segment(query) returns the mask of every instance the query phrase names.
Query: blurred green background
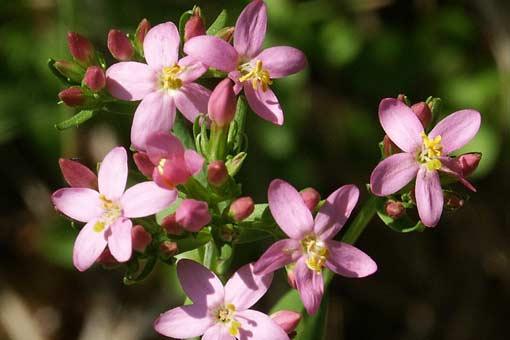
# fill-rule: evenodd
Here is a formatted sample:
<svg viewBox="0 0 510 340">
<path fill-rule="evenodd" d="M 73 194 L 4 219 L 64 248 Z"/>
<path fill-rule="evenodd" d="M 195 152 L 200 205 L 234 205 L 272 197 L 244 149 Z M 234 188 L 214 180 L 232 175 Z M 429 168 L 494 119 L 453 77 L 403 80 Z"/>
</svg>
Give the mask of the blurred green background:
<svg viewBox="0 0 510 340">
<path fill-rule="evenodd" d="M 379 158 L 378 142 L 384 136 L 377 119 L 378 100 L 405 92 L 414 103 L 435 95 L 443 99 L 444 114 L 465 108 L 475 108 L 483 114 L 482 130 L 466 150 L 483 152 L 482 163 L 473 180 L 478 190 L 464 208 L 454 214 L 445 213 L 439 226 L 421 233 L 397 234 L 375 219 L 357 244 L 379 263 L 379 271 L 370 278 L 358 280 L 336 277 L 333 281 L 326 339 L 507 339 L 510 298 L 510 223 L 508 131 L 510 120 L 510 2 L 503 0 L 440 1 L 436 0 L 318 0 L 310 1 L 268 0 L 270 20 L 266 45 L 286 44 L 301 48 L 309 58 L 309 68 L 300 74 L 274 83 L 286 115 L 284 127 L 275 127 L 251 114 L 248 121 L 249 157 L 239 177 L 246 195 L 252 195 L 256 202 L 263 202 L 270 179 L 284 178 L 299 188 L 314 186 L 325 196 L 344 183 L 353 183 L 363 188 Z M 72 110 L 56 104 L 58 91 L 64 88 L 46 67 L 47 58 L 67 59 L 66 32 L 72 30 L 84 34 L 106 53 L 106 36 L 110 27 L 132 32 L 144 16 L 153 24 L 170 20 L 176 22 L 181 13 L 194 5 L 190 0 L 116 1 L 86 0 L 19 0 L 0 3 L 0 137 L 2 192 L 0 204 L 0 339 L 21 340 L 159 339 L 150 325 L 157 315 L 183 301 L 173 271 L 163 266 L 143 285 L 124 287 L 121 271 L 105 271 L 98 267 L 81 274 L 71 267 L 71 246 L 77 231 L 54 212 L 48 199 L 51 192 L 63 184 L 57 162 L 59 157 L 77 157 L 91 167 L 115 144 L 128 145 L 130 116 L 99 115 L 79 128 L 58 133 L 52 125 L 72 115 Z M 223 7 L 229 9 L 231 25 L 247 1 L 197 1 L 210 23 Z M 271 295 L 260 304 L 266 309 L 287 290 L 283 273 L 278 273 Z"/>
</svg>

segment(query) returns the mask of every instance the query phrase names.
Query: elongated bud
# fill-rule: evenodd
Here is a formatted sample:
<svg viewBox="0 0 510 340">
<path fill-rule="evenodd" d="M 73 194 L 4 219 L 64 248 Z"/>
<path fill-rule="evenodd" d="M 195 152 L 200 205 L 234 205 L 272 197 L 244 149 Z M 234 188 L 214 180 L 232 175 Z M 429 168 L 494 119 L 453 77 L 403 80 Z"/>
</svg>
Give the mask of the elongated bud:
<svg viewBox="0 0 510 340">
<path fill-rule="evenodd" d="M 421 122 L 424 128 L 427 127 L 430 122 L 432 118 L 432 113 L 429 106 L 424 102 L 419 102 L 413 105 L 412 104 L 411 109 L 419 119 Z"/>
<path fill-rule="evenodd" d="M 224 162 L 220 160 L 218 160 L 210 163 L 207 168 L 207 174 L 208 182 L 215 187 L 219 187 L 226 183 L 229 177 L 228 171 Z"/>
<path fill-rule="evenodd" d="M 294 332 L 298 325 L 301 320 L 301 315 L 297 312 L 286 310 L 282 310 L 277 312 L 270 315 L 271 319 L 277 323 L 287 334 Z"/>
<path fill-rule="evenodd" d="M 83 84 L 87 86 L 91 90 L 94 92 L 99 92 L 105 87 L 106 83 L 106 77 L 104 71 L 101 67 L 97 66 L 90 66 L 87 70 L 83 79 Z"/>
<path fill-rule="evenodd" d="M 383 141 L 383 154 L 385 158 L 390 156 L 401 151 L 391 140 L 387 135 L 385 135 Z"/>
<path fill-rule="evenodd" d="M 59 165 L 62 173 L 65 180 L 71 187 L 84 188 L 89 188 L 93 189 L 97 188 L 97 177 L 90 169 L 78 162 L 72 160 L 61 158 L 59 161 Z"/>
<path fill-rule="evenodd" d="M 178 252 L 178 247 L 177 243 L 170 241 L 165 241 L 163 242 L 162 242 L 159 249 L 160 251 L 161 256 L 168 258 L 177 254 Z"/>
<path fill-rule="evenodd" d="M 58 97 L 67 105 L 71 107 L 75 107 L 84 105 L 86 103 L 86 99 L 87 99 L 84 93 L 82 88 L 78 86 L 75 86 L 65 89 L 58 94 Z"/>
<path fill-rule="evenodd" d="M 61 61 L 56 61 L 53 65 L 63 76 L 73 81 L 78 83 L 82 81 L 84 74 L 84 69 L 74 62 L 63 60 L 59 60 Z"/>
<path fill-rule="evenodd" d="M 300 191 L 300 194 L 305 204 L 310 211 L 313 212 L 317 206 L 320 201 L 321 197 L 319 192 L 313 188 L 309 187 Z"/>
<path fill-rule="evenodd" d="M 128 61 L 133 57 L 134 51 L 132 44 L 124 32 L 115 29 L 111 29 L 108 34 L 107 46 L 112 56 L 116 59 L 120 61 Z"/>
<path fill-rule="evenodd" d="M 481 159 L 482 155 L 482 153 L 467 153 L 461 155 L 456 158 L 457 163 L 461 171 L 462 175 L 466 177 L 473 173 L 477 168 Z"/>
<path fill-rule="evenodd" d="M 192 199 L 187 199 L 182 201 L 179 207 L 176 211 L 175 219 L 177 223 L 185 229 L 192 232 L 198 232 L 206 225 L 211 221 L 211 216 L 208 210 L 208 206 L 206 202 Z"/>
<path fill-rule="evenodd" d="M 141 253 L 145 252 L 146 249 L 148 245 L 152 242 L 152 238 L 151 234 L 147 232 L 143 226 L 139 225 L 134 225 L 131 231 L 132 241 L 132 246 L 134 250 Z"/>
<path fill-rule="evenodd" d="M 184 229 L 177 223 L 176 218 L 176 214 L 174 213 L 165 217 L 161 223 L 162 227 L 166 230 L 168 234 L 173 235 L 181 235 L 184 231 Z"/>
<path fill-rule="evenodd" d="M 138 152 L 133 155 L 133 159 L 138 169 L 142 174 L 148 178 L 152 178 L 152 174 L 154 170 L 154 166 L 145 152 Z"/>
<path fill-rule="evenodd" d="M 246 152 L 241 152 L 232 158 L 227 160 L 225 164 L 227 168 L 228 172 L 228 174 L 232 177 L 236 175 L 241 168 L 246 158 L 247 154 Z"/>
<path fill-rule="evenodd" d="M 203 19 L 202 20 L 200 8 L 198 6 L 194 8 L 193 15 L 189 18 L 185 25 L 184 30 L 184 41 L 187 41 L 192 38 L 198 36 L 207 34 L 206 31 Z"/>
<path fill-rule="evenodd" d="M 248 196 L 244 197 L 241 197 L 235 200 L 231 205 L 229 210 L 229 214 L 235 221 L 239 222 L 247 218 L 253 213 L 254 209 L 254 203 L 252 198 Z"/>
<path fill-rule="evenodd" d="M 77 33 L 73 32 L 69 32 L 67 36 L 69 50 L 74 59 L 82 64 L 89 65 L 94 63 L 95 54 L 93 45 L 88 39 L 81 35 Z"/>
<path fill-rule="evenodd" d="M 460 208 L 464 206 L 465 201 L 461 196 L 456 193 L 449 191 L 445 191 L 444 194 L 444 203 L 446 208 L 453 211 L 457 210 Z"/>
<path fill-rule="evenodd" d="M 135 40 L 138 44 L 143 45 L 144 39 L 151 27 L 151 25 L 149 21 L 145 18 L 143 19 L 142 19 L 137 28 L 135 34 Z"/>
<path fill-rule="evenodd" d="M 227 125 L 234 119 L 237 100 L 234 90 L 234 83 L 229 78 L 225 78 L 216 86 L 211 95 L 208 104 L 208 113 L 210 118 L 217 126 L 222 127 Z"/>
<path fill-rule="evenodd" d="M 390 200 L 389 199 L 385 206 L 385 211 L 388 216 L 394 219 L 397 219 L 403 216 L 405 212 L 405 208 L 401 202 Z"/>
<path fill-rule="evenodd" d="M 230 26 L 231 27 L 225 27 L 219 30 L 215 35 L 217 37 L 230 43 L 232 40 L 234 32 L 234 27 Z"/>
</svg>

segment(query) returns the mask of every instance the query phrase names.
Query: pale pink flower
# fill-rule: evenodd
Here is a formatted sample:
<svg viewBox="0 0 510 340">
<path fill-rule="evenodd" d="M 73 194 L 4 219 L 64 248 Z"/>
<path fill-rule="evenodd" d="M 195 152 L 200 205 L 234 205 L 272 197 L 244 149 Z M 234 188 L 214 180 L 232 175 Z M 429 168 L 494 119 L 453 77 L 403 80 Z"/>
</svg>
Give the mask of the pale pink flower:
<svg viewBox="0 0 510 340">
<path fill-rule="evenodd" d="M 370 180 L 372 193 L 379 196 L 386 196 L 396 193 L 416 178 L 415 189 L 415 195 L 419 216 L 425 226 L 434 227 L 439 221 L 443 208 L 444 199 L 438 171 L 442 171 L 455 176 L 469 189 L 474 190 L 473 186 L 466 180 L 462 172 L 457 171 L 457 161 L 448 155 L 464 146 L 476 135 L 481 123 L 481 117 L 479 112 L 472 110 L 463 110 L 452 113 L 437 124 L 427 135 L 420 121 L 410 108 L 398 100 L 391 98 L 387 98 L 382 100 L 379 106 L 379 120 L 384 130 L 391 140 L 403 151 L 392 155 L 380 162 L 373 171 Z"/>
<path fill-rule="evenodd" d="M 322 270 L 325 266 L 337 274 L 347 277 L 364 277 L 375 272 L 377 268 L 376 263 L 367 255 L 357 248 L 349 244 L 333 240 L 334 236 L 340 231 L 356 204 L 359 196 L 359 190 L 353 185 L 345 185 L 338 189 L 329 196 L 321 207 L 314 220 L 310 211 L 297 190 L 288 183 L 282 180 L 276 179 L 271 182 L 268 191 L 269 208 L 277 224 L 290 237 L 274 243 L 261 257 L 255 264 L 255 273 L 264 274 L 272 272 L 284 266 L 295 262 L 294 274 L 297 289 L 307 312 L 311 314 L 317 313 L 324 291 Z"/>
<path fill-rule="evenodd" d="M 155 182 L 142 182 L 131 187 L 125 191 L 128 173 L 127 154 L 124 148 L 116 147 L 109 152 L 101 163 L 98 174 L 98 184 L 99 192 L 89 188 L 65 188 L 57 190 L 52 196 L 52 202 L 59 211 L 73 219 L 86 224 L 81 230 L 74 244 L 73 261 L 76 268 L 81 271 L 88 269 L 99 257 L 107 245 L 111 253 L 117 261 L 122 262 L 129 260 L 132 252 L 132 238 L 131 233 L 132 223 L 129 218 L 138 218 L 152 215 L 168 207 L 177 197 L 177 191 L 160 188 Z"/>
<path fill-rule="evenodd" d="M 284 121 L 284 115 L 279 103 L 278 99 L 270 87 L 273 79 L 281 78 L 301 71 L 307 64 L 305 55 L 298 49 L 286 46 L 273 47 L 262 50 L 262 45 L 265 37 L 267 25 L 267 9 L 265 3 L 260 0 L 254 0 L 247 5 L 240 15 L 235 25 L 233 46 L 218 37 L 205 35 L 192 38 L 184 45 L 184 52 L 209 66 L 229 73 L 229 77 L 237 83 L 236 90 L 237 94 L 243 88 L 249 105 L 260 117 L 278 125 L 282 125 Z"/>
<path fill-rule="evenodd" d="M 253 274 L 253 264 L 248 264 L 240 268 L 229 280 L 224 287 L 215 274 L 203 266 L 193 261 L 184 259 L 178 262 L 177 267 L 178 276 L 182 287 L 187 296 L 192 300 L 193 304 L 172 309 L 161 315 L 154 323 L 155 330 L 162 335 L 179 339 L 186 339 L 203 335 L 201 340 L 231 340 L 235 339 L 246 340 L 289 340 L 288 336 L 277 323 L 267 315 L 249 308 L 255 304 L 266 292 L 272 282 L 272 274 L 262 275 Z"/>
<path fill-rule="evenodd" d="M 180 39 L 176 26 L 170 21 L 151 28 L 143 41 L 144 54 L 147 64 L 132 61 L 116 63 L 106 71 L 108 91 L 116 98 L 133 101 L 142 100 L 135 113 L 131 133 L 131 142 L 138 149 L 144 150 L 147 137 L 154 132 L 161 131 L 167 132 L 172 128 L 175 117 L 176 107 L 189 121 L 194 122 L 199 113 L 206 113 L 210 91 L 201 85 L 194 83 L 207 69 L 204 65 L 190 57 L 178 58 Z"/>
</svg>

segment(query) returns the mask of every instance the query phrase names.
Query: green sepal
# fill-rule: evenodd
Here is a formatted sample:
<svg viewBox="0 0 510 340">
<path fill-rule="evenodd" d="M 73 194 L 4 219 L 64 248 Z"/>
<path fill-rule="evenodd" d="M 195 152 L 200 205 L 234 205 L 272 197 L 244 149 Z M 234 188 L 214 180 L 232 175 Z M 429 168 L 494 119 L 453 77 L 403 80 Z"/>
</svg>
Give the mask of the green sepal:
<svg viewBox="0 0 510 340">
<path fill-rule="evenodd" d="M 151 256 L 146 259 L 143 267 L 141 271 L 139 269 L 139 262 L 136 258 L 128 263 L 128 267 L 123 279 L 123 283 L 126 285 L 131 285 L 136 284 L 142 281 L 148 277 L 152 272 L 157 262 L 157 257 Z"/>
<path fill-rule="evenodd" d="M 77 127 L 90 119 L 94 116 L 95 112 L 94 110 L 82 110 L 76 114 L 72 117 L 66 120 L 59 123 L 55 124 L 55 128 L 59 130 L 64 130 L 73 127 Z"/>
<path fill-rule="evenodd" d="M 227 155 L 227 159 L 225 163 L 227 170 L 230 176 L 233 177 L 238 173 L 242 166 L 247 156 L 247 152 L 242 152 L 233 157 Z"/>
<path fill-rule="evenodd" d="M 63 75 L 58 69 L 56 69 L 54 65 L 56 62 L 53 58 L 49 58 L 47 62 L 48 67 L 53 74 L 62 82 L 67 85 L 80 85 L 80 82 L 72 79 Z"/>
<path fill-rule="evenodd" d="M 214 21 L 209 27 L 206 31 L 207 35 L 215 35 L 224 27 L 225 27 L 227 22 L 228 16 L 227 10 L 223 9 Z"/>
<path fill-rule="evenodd" d="M 193 14 L 193 9 L 185 11 L 180 17 L 179 22 L 179 28 L 180 40 L 182 44 L 184 41 L 184 29 L 187 22 L 191 17 Z"/>
</svg>

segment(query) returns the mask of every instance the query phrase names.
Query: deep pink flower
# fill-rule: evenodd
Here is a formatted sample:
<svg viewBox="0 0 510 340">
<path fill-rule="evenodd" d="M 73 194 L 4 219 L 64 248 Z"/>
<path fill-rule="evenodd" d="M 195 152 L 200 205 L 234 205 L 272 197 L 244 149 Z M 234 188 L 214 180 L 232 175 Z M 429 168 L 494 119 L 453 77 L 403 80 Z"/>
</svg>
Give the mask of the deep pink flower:
<svg viewBox="0 0 510 340">
<path fill-rule="evenodd" d="M 206 112 L 210 91 L 193 81 L 199 78 L 207 69 L 203 64 L 190 57 L 185 57 L 179 60 L 178 55 L 180 39 L 177 29 L 171 21 L 156 26 L 149 30 L 143 42 L 144 54 L 147 64 L 129 61 L 114 64 L 106 72 L 108 89 L 113 96 L 120 99 L 133 101 L 142 100 L 135 113 L 131 133 L 132 144 L 138 149 L 144 150 L 146 140 L 150 134 L 160 131 L 168 132 L 172 127 L 174 122 L 176 107 L 189 120 L 193 122 L 200 112 Z"/>
<path fill-rule="evenodd" d="M 262 50 L 262 45 L 265 37 L 267 25 L 267 9 L 265 3 L 261 0 L 254 0 L 247 5 L 240 15 L 235 25 L 233 46 L 218 37 L 212 36 L 199 36 L 191 39 L 184 45 L 184 51 L 189 55 L 209 66 L 229 73 L 229 77 L 237 83 L 236 90 L 237 94 L 243 88 L 248 102 L 253 111 L 261 117 L 275 124 L 282 125 L 284 121 L 284 115 L 276 96 L 270 87 L 273 79 L 281 78 L 301 71 L 307 64 L 305 55 L 298 49 L 286 46 L 278 46 Z"/>
<path fill-rule="evenodd" d="M 125 191 L 128 173 L 127 154 L 124 148 L 116 147 L 109 152 L 101 163 L 98 174 L 98 182 L 99 192 L 89 188 L 65 188 L 57 190 L 52 196 L 52 202 L 59 211 L 73 219 L 86 224 L 79 233 L 74 245 L 73 261 L 76 268 L 81 271 L 88 269 L 99 257 L 107 245 L 111 253 L 117 261 L 122 262 L 129 260 L 132 252 L 132 238 L 131 233 L 132 223 L 129 218 L 138 218 L 152 215 L 169 206 L 177 197 L 177 191 L 162 189 L 153 182 L 143 182 L 135 185 Z"/>
<path fill-rule="evenodd" d="M 443 208 L 444 199 L 438 171 L 442 171 L 458 177 L 461 182 L 473 191 L 474 187 L 464 178 L 462 173 L 457 171 L 457 161 L 448 155 L 464 146 L 476 135 L 481 123 L 481 117 L 479 112 L 472 110 L 463 110 L 455 112 L 440 121 L 427 135 L 420 121 L 409 107 L 394 98 L 386 98 L 381 101 L 379 108 L 379 120 L 388 137 L 403 151 L 390 156 L 379 163 L 372 173 L 370 181 L 372 193 L 379 196 L 388 196 L 400 190 L 416 177 L 415 192 L 417 206 L 420 218 L 424 225 L 432 227 L 438 224 Z"/>
<path fill-rule="evenodd" d="M 154 323 L 155 330 L 162 335 L 179 339 L 193 338 L 202 335 L 202 340 L 231 340 L 235 339 L 250 340 L 289 340 L 287 334 L 267 315 L 249 308 L 255 304 L 266 292 L 272 282 L 272 274 L 262 275 L 253 274 L 253 264 L 247 264 L 239 269 L 224 286 L 215 274 L 194 261 L 183 259 L 178 262 L 177 267 L 178 276 L 183 290 L 194 303 L 172 309 L 161 315 Z"/>
<path fill-rule="evenodd" d="M 337 274 L 347 277 L 363 277 L 374 273 L 377 268 L 376 263 L 367 255 L 357 248 L 349 244 L 333 240 L 334 236 L 340 231 L 358 201 L 359 191 L 354 185 L 345 185 L 338 189 L 329 196 L 317 214 L 314 220 L 310 211 L 295 188 L 283 180 L 276 179 L 271 182 L 268 192 L 269 208 L 276 222 L 289 238 L 275 242 L 261 257 L 255 265 L 256 273 L 262 274 L 269 273 L 286 265 L 296 262 L 294 272 L 297 289 L 308 313 L 313 314 L 317 312 L 323 295 L 323 283 L 322 270 L 325 266 Z"/>
<path fill-rule="evenodd" d="M 191 199 L 184 199 L 181 203 L 177 209 L 175 215 L 176 222 L 184 229 L 193 232 L 198 232 L 211 221 L 211 214 L 209 213 L 208 206 L 207 202 Z"/>
</svg>

